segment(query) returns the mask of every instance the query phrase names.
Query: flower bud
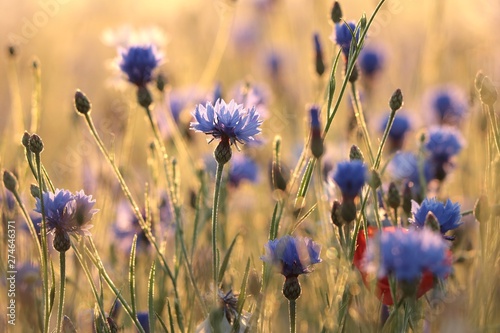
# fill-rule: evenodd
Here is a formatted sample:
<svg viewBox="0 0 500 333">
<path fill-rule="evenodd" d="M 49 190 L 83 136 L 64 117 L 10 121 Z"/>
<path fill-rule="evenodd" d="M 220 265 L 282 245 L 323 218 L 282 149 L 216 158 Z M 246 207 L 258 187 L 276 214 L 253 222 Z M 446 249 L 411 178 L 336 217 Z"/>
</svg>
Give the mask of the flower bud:
<svg viewBox="0 0 500 333">
<path fill-rule="evenodd" d="M 405 185 L 403 193 L 403 198 L 402 207 L 404 212 L 409 216 L 411 215 L 411 210 L 412 202 L 411 204 L 412 198 L 412 188 L 413 184 L 409 182 L 408 181 Z"/>
<path fill-rule="evenodd" d="M 364 161 L 364 157 L 363 154 L 358 146 L 354 145 L 352 145 L 350 150 L 349 157 L 350 161 L 359 160 L 363 162 Z"/>
<path fill-rule="evenodd" d="M 71 246 L 71 242 L 69 234 L 65 231 L 63 230 L 57 229 L 56 228 L 53 242 L 53 246 L 56 251 L 61 252 L 66 252 Z"/>
<path fill-rule="evenodd" d="M 41 197 L 41 193 L 39 187 L 37 185 L 33 184 L 31 184 L 30 187 L 30 192 L 33 198 L 39 198 Z"/>
<path fill-rule="evenodd" d="M 336 226 L 340 228 L 342 225 L 346 224 L 346 222 L 343 218 L 341 214 L 341 209 L 342 205 L 341 204 L 338 200 L 334 200 L 331 213 L 331 217 L 332 223 Z"/>
<path fill-rule="evenodd" d="M 389 186 L 388 193 L 387 202 L 390 208 L 397 209 L 400 205 L 401 201 L 401 197 L 397 187 L 395 183 L 391 182 Z"/>
<path fill-rule="evenodd" d="M 398 110 L 402 107 L 403 103 L 403 97 L 402 93 L 400 89 L 397 89 L 393 94 L 389 102 L 390 109 L 394 112 Z"/>
<path fill-rule="evenodd" d="M 87 97 L 82 91 L 78 90 L 75 92 L 74 101 L 75 109 L 81 114 L 86 114 L 90 112 L 91 108 L 91 104 Z"/>
<path fill-rule="evenodd" d="M 162 92 L 164 91 L 165 86 L 168 82 L 167 78 L 161 73 L 159 73 L 156 80 L 156 86 L 159 91 Z"/>
<path fill-rule="evenodd" d="M 479 92 L 480 94 L 480 98 L 482 102 L 483 103 L 487 105 L 492 105 L 496 102 L 498 94 L 497 93 L 496 89 L 491 81 L 488 76 L 485 76 L 483 80 L 482 79 L 482 84 L 481 88 Z"/>
<path fill-rule="evenodd" d="M 29 149 L 29 140 L 31 135 L 26 131 L 24 133 L 21 141 L 23 146 Z"/>
<path fill-rule="evenodd" d="M 18 189 L 18 182 L 14 174 L 7 170 L 4 170 L 3 175 L 3 182 L 6 189 L 13 193 L 16 193 Z"/>
<path fill-rule="evenodd" d="M 370 173 L 370 177 L 368 182 L 369 186 L 373 189 L 376 189 L 381 186 L 382 183 L 379 175 L 377 171 L 373 169 L 372 169 Z"/>
<path fill-rule="evenodd" d="M 332 7 L 331 12 L 331 19 L 335 24 L 341 22 L 343 15 L 340 5 L 338 1 L 335 1 Z"/>
<path fill-rule="evenodd" d="M 310 117 L 311 121 L 310 125 L 311 131 L 311 146 L 310 146 L 312 154 L 315 158 L 319 158 L 323 155 L 324 151 L 323 139 L 321 136 L 321 132 L 319 116 L 319 106 L 312 106 L 310 109 Z"/>
<path fill-rule="evenodd" d="M 325 66 L 323 56 L 323 52 L 321 44 L 318 33 L 315 33 L 313 38 L 314 38 L 315 59 L 315 69 L 318 76 L 322 76 L 324 74 L 325 70 Z"/>
<path fill-rule="evenodd" d="M 248 279 L 248 284 L 247 289 L 249 294 L 255 297 L 259 296 L 260 295 L 261 287 L 261 281 L 257 272 L 254 268 L 250 273 Z"/>
<path fill-rule="evenodd" d="M 10 57 L 15 57 L 16 55 L 16 50 L 15 46 L 11 45 L 9 46 L 8 47 L 8 53 Z"/>
<path fill-rule="evenodd" d="M 35 154 L 39 154 L 43 151 L 44 147 L 43 141 L 42 141 L 41 137 L 36 134 L 32 134 L 29 139 L 28 144 L 30 151 Z"/>
<path fill-rule="evenodd" d="M 475 219 L 481 223 L 486 223 L 490 217 L 491 211 L 488 200 L 487 196 L 483 195 L 477 199 L 477 200 L 474 207 L 474 215 Z"/>
<path fill-rule="evenodd" d="M 345 200 L 342 202 L 341 211 L 341 217 L 348 223 L 349 223 L 356 219 L 356 206 L 354 202 L 354 200 Z"/>
<path fill-rule="evenodd" d="M 474 81 L 475 89 L 479 92 L 480 92 L 482 85 L 483 79 L 484 81 L 485 76 L 481 71 L 477 71 L 479 72 L 477 73 Z"/>
</svg>

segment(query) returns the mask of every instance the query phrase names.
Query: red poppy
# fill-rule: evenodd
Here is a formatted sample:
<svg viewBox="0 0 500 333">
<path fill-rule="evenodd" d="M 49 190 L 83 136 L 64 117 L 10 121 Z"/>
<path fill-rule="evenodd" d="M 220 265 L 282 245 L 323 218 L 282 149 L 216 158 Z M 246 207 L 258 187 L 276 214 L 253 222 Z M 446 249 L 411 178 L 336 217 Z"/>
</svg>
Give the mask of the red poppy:
<svg viewBox="0 0 500 333">
<path fill-rule="evenodd" d="M 368 274 L 363 264 L 363 260 L 366 248 L 366 240 L 364 231 L 360 230 L 358 234 L 356 249 L 354 255 L 353 262 L 354 264 L 361 274 L 364 283 L 366 287 L 370 288 L 370 282 L 368 278 Z M 376 286 L 376 295 L 385 305 L 393 305 L 394 302 L 390 290 L 389 282 L 387 277 L 383 277 L 378 279 Z M 434 286 L 434 277 L 432 273 L 424 270 L 417 293 L 417 299 L 422 296 Z M 368 227 L 368 237 L 371 238 L 378 232 L 378 228 L 372 227 Z M 384 227 L 383 232 L 395 232 L 396 227 L 391 226 L 389 227 Z M 451 252 L 448 251 L 447 256 L 451 262 Z M 406 232 L 409 229 L 400 229 Z"/>
</svg>

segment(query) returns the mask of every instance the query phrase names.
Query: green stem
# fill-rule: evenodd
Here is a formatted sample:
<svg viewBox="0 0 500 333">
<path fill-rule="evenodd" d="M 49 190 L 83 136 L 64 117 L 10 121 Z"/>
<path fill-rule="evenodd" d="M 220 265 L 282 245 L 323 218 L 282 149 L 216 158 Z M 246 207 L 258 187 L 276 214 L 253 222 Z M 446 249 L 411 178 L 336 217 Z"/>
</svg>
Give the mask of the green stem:
<svg viewBox="0 0 500 333">
<path fill-rule="evenodd" d="M 62 328 L 63 310 L 64 306 L 65 290 L 65 278 L 66 280 L 65 271 L 66 267 L 65 262 L 66 262 L 65 257 L 65 252 L 61 252 L 59 253 L 60 257 L 60 281 L 59 300 L 57 318 L 57 331 L 58 333 L 62 332 Z"/>
<path fill-rule="evenodd" d="M 48 265 L 49 257 L 48 259 L 47 236 L 47 232 L 45 208 L 43 195 L 40 195 L 40 199 L 42 219 L 41 233 L 42 253 L 43 281 L 44 303 L 44 333 L 49 333 L 50 311 L 50 297 L 49 284 L 48 269 Z M 35 159 L 36 163 L 39 187 L 41 189 L 43 189 L 44 184 L 42 176 L 40 153 L 35 154 Z"/>
<path fill-rule="evenodd" d="M 214 286 L 213 284 L 214 292 L 214 307 L 217 303 L 218 289 L 217 283 L 218 279 L 218 275 L 217 250 L 217 220 L 221 182 L 224 164 L 218 163 L 217 168 L 215 184 L 212 213 L 212 244 L 213 266 L 213 272 Z"/>
<path fill-rule="evenodd" d="M 493 105 L 488 105 L 484 104 L 484 107 L 487 111 L 493 135 L 495 146 L 497 150 L 497 153 L 500 154 L 500 132 L 498 127 L 498 123 L 496 117 L 496 116 Z"/>
<path fill-rule="evenodd" d="M 296 301 L 294 300 L 289 300 L 289 313 L 290 329 L 290 333 L 295 333 L 296 331 Z"/>
<path fill-rule="evenodd" d="M 380 166 L 383 149 L 387 140 L 390 130 L 392 127 L 395 118 L 396 112 L 397 111 L 391 110 L 387 126 L 386 127 L 383 134 L 382 140 L 379 146 L 375 160 L 374 167 L 373 165 L 374 170 L 378 170 L 379 166 Z"/>
<path fill-rule="evenodd" d="M 351 83 L 352 103 L 355 110 L 355 115 L 357 122 L 359 128 L 361 128 L 365 145 L 368 151 L 371 164 L 375 167 L 375 161 L 372 149 L 371 141 L 366 123 L 362 106 L 359 99 L 359 94 L 357 90 L 354 82 Z"/>
</svg>

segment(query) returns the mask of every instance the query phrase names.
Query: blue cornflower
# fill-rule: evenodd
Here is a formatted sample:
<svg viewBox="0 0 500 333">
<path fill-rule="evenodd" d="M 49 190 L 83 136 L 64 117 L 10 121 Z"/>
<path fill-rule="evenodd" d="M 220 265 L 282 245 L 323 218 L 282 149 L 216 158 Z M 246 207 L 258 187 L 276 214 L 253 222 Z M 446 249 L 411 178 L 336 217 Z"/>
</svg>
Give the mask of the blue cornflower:
<svg viewBox="0 0 500 333">
<path fill-rule="evenodd" d="M 440 228 L 440 232 L 443 234 L 458 227 L 462 224 L 461 220 L 460 205 L 459 203 L 453 203 L 448 199 L 444 205 L 435 198 L 429 199 L 426 198 L 420 205 L 416 202 L 412 200 L 412 209 L 413 219 L 410 221 L 418 228 L 424 228 L 426 219 L 429 212 L 432 212 L 438 221 Z"/>
<path fill-rule="evenodd" d="M 227 104 L 223 100 L 219 100 L 213 105 L 207 101 L 205 106 L 200 104 L 196 108 L 193 114 L 197 122 L 191 122 L 190 129 L 210 135 L 215 139 L 219 139 L 223 142 L 233 144 L 237 142 L 242 143 L 247 143 L 254 140 L 254 136 L 260 133 L 260 126 L 262 122 L 259 118 L 259 114 L 253 106 L 250 110 L 244 109 L 242 105 L 238 104 L 232 100 Z"/>
<path fill-rule="evenodd" d="M 459 131 L 451 127 L 444 126 L 442 127 L 434 127 L 429 130 L 428 139 L 425 145 L 425 147 L 430 154 L 433 161 L 437 163 L 445 163 L 449 162 L 452 157 L 458 154 L 461 150 L 463 146 L 463 138 Z"/>
<path fill-rule="evenodd" d="M 146 333 L 148 333 L 150 332 L 149 321 L 149 313 L 147 312 L 138 312 L 137 314 L 137 318 L 142 327 Z"/>
<path fill-rule="evenodd" d="M 340 189 L 344 198 L 352 200 L 358 195 L 361 189 L 364 185 L 367 179 L 367 170 L 366 166 L 362 162 L 358 160 L 347 162 L 342 162 L 337 165 L 337 169 L 333 176 L 334 181 L 336 182 Z"/>
<path fill-rule="evenodd" d="M 393 177 L 398 180 L 409 181 L 419 188 L 420 184 L 419 163 L 418 159 L 416 155 L 410 152 L 397 152 L 394 156 L 389 165 L 389 170 Z M 425 182 L 428 183 L 432 178 L 432 169 L 431 164 L 429 160 L 423 160 L 423 170 Z"/>
<path fill-rule="evenodd" d="M 68 233 L 73 233 L 81 235 L 90 235 L 89 229 L 93 226 L 90 223 L 94 215 L 98 210 L 93 208 L 96 200 L 92 200 L 92 196 L 86 196 L 83 190 L 73 194 L 67 190 L 56 189 L 55 193 L 49 192 L 43 192 L 44 207 L 47 226 L 47 232 L 53 232 L 58 231 Z M 42 214 L 41 205 L 41 201 L 37 197 L 35 211 Z"/>
<path fill-rule="evenodd" d="M 279 239 L 270 240 L 265 246 L 266 254 L 260 258 L 266 262 L 280 267 L 282 276 L 288 277 L 296 277 L 299 275 L 311 272 L 310 266 L 322 261 L 319 256 L 320 254 L 321 246 L 308 238 L 298 237 L 294 237 L 287 235 Z"/>
<path fill-rule="evenodd" d="M 361 51 L 359 56 L 358 63 L 363 74 L 367 77 L 372 77 L 383 68 L 384 64 L 384 54 L 377 48 L 372 47 L 370 48 L 365 48 Z"/>
<path fill-rule="evenodd" d="M 356 39 L 359 39 L 359 31 L 355 33 L 356 27 L 356 23 L 353 21 L 351 21 L 346 23 L 342 22 L 335 24 L 335 30 L 333 35 L 332 33 L 331 39 L 335 41 L 335 43 L 341 47 L 343 54 L 347 57 L 349 54 L 350 47 L 352 39 L 354 33 L 356 34 Z"/>
<path fill-rule="evenodd" d="M 433 90 L 428 94 L 430 107 L 440 124 L 447 124 L 454 125 L 458 124 L 464 119 L 467 108 L 467 101 L 464 92 L 458 88 L 453 86 L 441 86 Z"/>
<path fill-rule="evenodd" d="M 397 280 L 412 283 L 421 279 L 423 273 L 428 272 L 432 273 L 435 277 L 444 278 L 451 272 L 451 262 L 448 257 L 448 243 L 438 234 L 427 228 L 419 230 L 405 230 L 397 228 L 391 232 L 385 231 L 380 232 L 377 236 L 368 241 L 368 247 L 365 253 L 365 263 L 367 272 L 376 272 L 378 278 L 382 278 L 393 274 Z"/>
<path fill-rule="evenodd" d="M 139 87 L 143 87 L 152 80 L 152 73 L 161 61 L 161 58 L 154 46 L 132 46 L 120 52 L 121 58 L 119 65 L 120 69 L 127 75 L 128 81 Z"/>
<path fill-rule="evenodd" d="M 410 122 L 407 116 L 398 112 L 395 117 L 391 128 L 388 135 L 390 139 L 395 140 L 402 140 L 405 135 L 411 128 Z M 389 121 L 390 115 L 386 116 L 381 123 L 380 129 L 383 133 Z"/>
<path fill-rule="evenodd" d="M 247 180 L 253 182 L 257 182 L 258 176 L 258 167 L 256 162 L 249 158 L 244 156 L 239 155 L 232 159 L 231 165 L 229 171 L 229 183 L 235 187 L 238 187 L 242 180 Z"/>
</svg>

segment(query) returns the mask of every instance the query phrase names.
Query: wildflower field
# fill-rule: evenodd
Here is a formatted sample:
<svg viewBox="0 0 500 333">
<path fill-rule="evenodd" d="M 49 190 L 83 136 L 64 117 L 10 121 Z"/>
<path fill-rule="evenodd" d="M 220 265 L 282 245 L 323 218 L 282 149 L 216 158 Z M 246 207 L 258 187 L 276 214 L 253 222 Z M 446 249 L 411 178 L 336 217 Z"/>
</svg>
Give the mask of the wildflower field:
<svg viewBox="0 0 500 333">
<path fill-rule="evenodd" d="M 497 104 L 500 68 L 500 40 L 496 33 L 500 15 L 499 1 L 399 0 L 322 1 L 291 0 L 91 1 L 73 0 L 3 1 L 0 25 L 0 164 L 3 180 L 0 186 L 0 310 L 0 332 L 292 332 L 500 332 L 500 191 L 500 123 Z"/>
</svg>

